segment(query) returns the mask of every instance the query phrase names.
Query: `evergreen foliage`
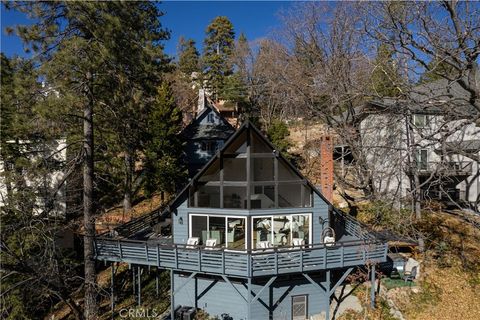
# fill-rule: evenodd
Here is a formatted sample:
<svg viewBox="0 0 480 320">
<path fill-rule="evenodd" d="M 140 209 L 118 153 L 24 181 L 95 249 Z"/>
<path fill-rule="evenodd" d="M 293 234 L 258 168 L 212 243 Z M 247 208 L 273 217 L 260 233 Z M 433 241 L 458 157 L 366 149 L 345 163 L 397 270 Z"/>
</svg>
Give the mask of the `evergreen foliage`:
<svg viewBox="0 0 480 320">
<path fill-rule="evenodd" d="M 377 49 L 377 55 L 375 59 L 374 66 L 371 79 L 372 83 L 373 95 L 381 97 L 397 97 L 400 93 L 399 87 L 402 82 L 398 71 L 398 67 L 393 59 L 394 51 L 389 49 L 387 45 L 381 43 Z"/>
<path fill-rule="evenodd" d="M 177 187 L 183 183 L 186 176 L 185 171 L 179 156 L 183 147 L 179 134 L 181 130 L 182 120 L 181 112 L 177 106 L 170 86 L 167 82 L 163 82 L 158 88 L 153 109 L 148 121 L 148 129 L 147 133 L 150 141 L 145 150 L 145 163 L 146 191 L 149 193 L 159 190 L 169 192 L 173 192 L 177 191 Z"/>
<path fill-rule="evenodd" d="M 208 26 L 206 30 L 206 37 L 204 41 L 204 51 L 202 59 L 205 70 L 204 71 L 208 81 L 208 85 L 215 99 L 221 98 L 221 94 L 224 93 L 225 79 L 233 74 L 233 66 L 232 57 L 235 46 L 235 33 L 232 24 L 228 18 L 223 16 L 218 16 Z"/>
<path fill-rule="evenodd" d="M 291 146 L 291 142 L 289 138 L 290 133 L 287 125 L 282 121 L 278 120 L 274 120 L 269 127 L 267 131 L 267 137 L 278 149 L 278 151 L 282 152 L 288 159 L 288 150 Z"/>
<path fill-rule="evenodd" d="M 38 66 L 38 72 L 46 81 L 49 94 L 37 94 L 38 103 L 34 109 L 34 117 L 43 125 L 38 128 L 54 137 L 67 137 L 72 166 L 65 170 L 72 174 L 81 172 L 78 164 L 83 163 L 83 196 L 85 244 L 84 248 L 85 274 L 85 318 L 91 319 L 97 316 L 95 278 L 95 267 L 93 256 L 94 215 L 101 207 L 106 208 L 120 199 L 122 193 L 131 200 L 142 180 L 135 179 L 135 162 L 151 149 L 150 115 L 155 114 L 157 105 L 157 88 L 162 83 L 164 72 L 169 70 L 168 63 L 161 44 L 170 35 L 162 28 L 159 18 L 162 14 L 154 2 L 21 2 L 7 3 L 7 7 L 29 13 L 35 20 L 34 25 L 17 27 L 17 32 L 29 47 L 36 51 L 38 59 L 31 65 Z M 72 287 L 66 285 L 56 288 L 52 282 L 45 282 L 42 293 L 34 296 L 43 298 L 44 307 L 48 309 L 48 301 L 55 303 L 59 298 L 67 303 L 71 300 Z M 45 262 L 34 255 L 23 261 L 29 268 L 23 279 L 31 277 L 36 281 L 42 281 L 42 274 L 35 273 L 34 264 L 45 263 L 44 271 L 54 267 L 64 270 L 64 260 L 55 255 Z M 31 300 L 25 300 L 15 294 L 19 291 L 10 290 L 10 299 L 24 303 L 24 308 L 36 304 Z M 170 164 L 180 156 L 178 149 L 172 148 L 171 159 L 160 159 Z M 43 250 L 50 250 L 54 244 L 54 236 L 48 236 L 48 241 L 42 246 Z M 83 318 L 74 302 L 70 306 L 76 318 Z M 159 132 L 154 138 L 164 140 L 165 145 L 170 145 L 168 136 L 161 137 Z M 20 290 L 28 281 L 17 280 L 14 284 Z M 177 127 L 164 118 L 163 124 L 173 130 Z M 60 271 L 54 274 L 65 276 L 68 282 L 69 275 Z M 38 92 L 26 86 L 26 92 Z M 32 221 L 20 220 L 28 225 Z M 177 178 L 168 176 L 168 181 Z M 94 144 L 93 135 L 98 143 Z M 2 60 L 2 69 L 6 61 Z M 160 162 L 162 170 L 165 166 Z M 20 212 L 26 214 L 26 209 Z"/>
<path fill-rule="evenodd" d="M 195 72 L 199 72 L 200 68 L 199 63 L 199 53 L 195 46 L 195 41 L 192 39 L 186 39 L 181 37 L 179 41 L 178 50 L 178 58 L 179 56 L 178 65 L 179 70 L 183 72 L 185 75 L 190 76 Z"/>
</svg>

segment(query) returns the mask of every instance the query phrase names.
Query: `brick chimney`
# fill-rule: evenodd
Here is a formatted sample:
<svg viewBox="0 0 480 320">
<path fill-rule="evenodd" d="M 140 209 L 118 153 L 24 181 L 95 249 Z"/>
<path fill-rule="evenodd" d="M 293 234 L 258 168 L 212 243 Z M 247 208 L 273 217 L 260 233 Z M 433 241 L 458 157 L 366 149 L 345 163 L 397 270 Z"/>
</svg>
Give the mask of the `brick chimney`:
<svg viewBox="0 0 480 320">
<path fill-rule="evenodd" d="M 333 146 L 333 141 L 332 137 L 327 135 L 320 138 L 320 190 L 325 197 L 327 199 L 331 202 L 333 202 Z"/>
</svg>

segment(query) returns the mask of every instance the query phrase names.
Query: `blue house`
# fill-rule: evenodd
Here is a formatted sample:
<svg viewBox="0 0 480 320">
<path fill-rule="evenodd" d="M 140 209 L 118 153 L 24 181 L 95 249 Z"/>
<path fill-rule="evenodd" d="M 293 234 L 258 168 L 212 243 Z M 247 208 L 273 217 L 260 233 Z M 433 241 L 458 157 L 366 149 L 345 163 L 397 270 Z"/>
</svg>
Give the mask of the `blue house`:
<svg viewBox="0 0 480 320">
<path fill-rule="evenodd" d="M 379 240 L 354 219 L 335 209 L 307 179 L 275 149 L 273 145 L 250 123 L 246 122 L 238 130 L 193 178 L 164 211 L 160 211 L 128 223 L 117 229 L 115 233 L 101 235 L 96 238 L 96 259 L 105 261 L 129 263 L 136 266 L 153 266 L 171 271 L 171 312 L 178 316 L 181 311 L 204 309 L 209 315 L 227 319 L 325 319 L 330 319 L 329 308 L 333 292 L 357 266 L 368 265 L 374 269 L 376 263 L 386 262 L 387 244 Z M 161 227 L 171 223 L 172 235 L 162 235 Z"/>
<path fill-rule="evenodd" d="M 235 130 L 225 118 L 221 116 L 215 108 L 203 97 L 201 108 L 197 115 L 187 127 L 183 130 L 181 135 L 186 142 L 185 149 L 185 153 L 189 176 L 192 177 L 222 148 L 225 142 L 235 131 Z"/>
</svg>

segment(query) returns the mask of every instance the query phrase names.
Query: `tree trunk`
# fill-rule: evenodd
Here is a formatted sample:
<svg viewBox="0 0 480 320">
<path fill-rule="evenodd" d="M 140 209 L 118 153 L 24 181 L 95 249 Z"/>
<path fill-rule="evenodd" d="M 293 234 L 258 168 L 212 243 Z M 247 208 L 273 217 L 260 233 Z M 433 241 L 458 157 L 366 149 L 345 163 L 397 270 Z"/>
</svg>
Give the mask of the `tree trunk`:
<svg viewBox="0 0 480 320">
<path fill-rule="evenodd" d="M 93 98 L 89 96 L 89 101 L 84 108 L 84 118 L 83 122 L 84 128 L 84 154 L 83 177 L 83 188 L 84 224 L 85 234 L 84 238 L 85 284 L 85 305 L 84 316 L 86 320 L 97 319 L 97 311 L 96 290 L 95 286 L 96 280 L 96 276 L 94 254 L 94 244 L 95 228 L 93 188 L 94 171 L 93 150 L 94 143 L 93 130 Z"/>
<path fill-rule="evenodd" d="M 132 183 L 133 169 L 134 171 L 133 164 L 133 159 L 131 150 L 127 150 L 125 153 L 124 160 L 125 170 L 124 193 L 124 197 L 123 206 L 124 216 L 128 214 L 130 211 L 132 207 Z"/>
</svg>

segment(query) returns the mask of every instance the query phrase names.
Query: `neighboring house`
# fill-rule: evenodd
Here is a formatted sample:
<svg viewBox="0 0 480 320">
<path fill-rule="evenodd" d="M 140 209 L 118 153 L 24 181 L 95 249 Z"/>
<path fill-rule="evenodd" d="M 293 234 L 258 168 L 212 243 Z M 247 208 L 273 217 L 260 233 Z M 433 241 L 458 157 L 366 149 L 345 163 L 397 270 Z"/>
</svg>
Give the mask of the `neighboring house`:
<svg viewBox="0 0 480 320">
<path fill-rule="evenodd" d="M 186 140 L 185 151 L 186 162 L 189 172 L 189 176 L 192 177 L 223 147 L 224 142 L 236 131 L 217 111 L 201 93 L 199 99 L 199 104 L 196 117 L 193 120 L 182 132 L 182 137 Z"/>
<path fill-rule="evenodd" d="M 378 192 L 382 192 L 390 195 L 398 200 L 407 200 L 411 195 L 411 183 L 414 174 L 418 174 L 421 190 L 421 196 L 423 200 L 431 199 L 458 203 L 480 209 L 480 173 L 479 169 L 480 155 L 480 126 L 471 119 L 478 119 L 479 113 L 468 101 L 468 94 L 456 83 L 450 83 L 442 79 L 435 82 L 424 84 L 414 88 L 408 101 L 397 101 L 390 99 L 372 101 L 363 107 L 356 110 L 362 141 L 362 148 L 372 172 L 372 180 Z"/>
<path fill-rule="evenodd" d="M 46 212 L 49 217 L 65 217 L 66 213 L 65 177 L 65 173 L 63 169 L 66 161 L 66 139 L 57 139 L 52 141 L 34 144 L 28 141 L 18 141 L 21 154 L 28 162 L 28 167 L 20 174 L 26 189 L 31 190 L 36 200 L 32 207 L 32 215 L 39 215 Z M 13 164 L 9 163 L 5 163 L 3 159 L 0 159 L 0 207 L 5 206 L 9 195 L 13 195 L 17 192 L 15 183 L 9 182 L 7 176 L 9 171 L 13 170 Z M 20 156 L 15 161 L 21 161 Z"/>
<path fill-rule="evenodd" d="M 183 311 L 183 319 L 192 319 L 195 311 L 201 308 L 211 316 L 223 319 L 319 319 L 330 318 L 330 304 L 333 294 L 355 267 L 369 265 L 374 270 L 370 274 L 375 277 L 375 263 L 386 262 L 387 244 L 379 240 L 356 220 L 339 211 L 288 161 L 274 147 L 248 120 L 238 130 L 177 196 L 163 212 L 156 212 L 125 224 L 111 233 L 97 236 L 95 240 L 96 259 L 113 262 L 126 262 L 135 267 L 139 280 L 142 266 L 153 266 L 171 271 L 171 308 L 176 320 Z M 141 281 L 137 281 L 137 297 L 140 304 Z"/>
</svg>

